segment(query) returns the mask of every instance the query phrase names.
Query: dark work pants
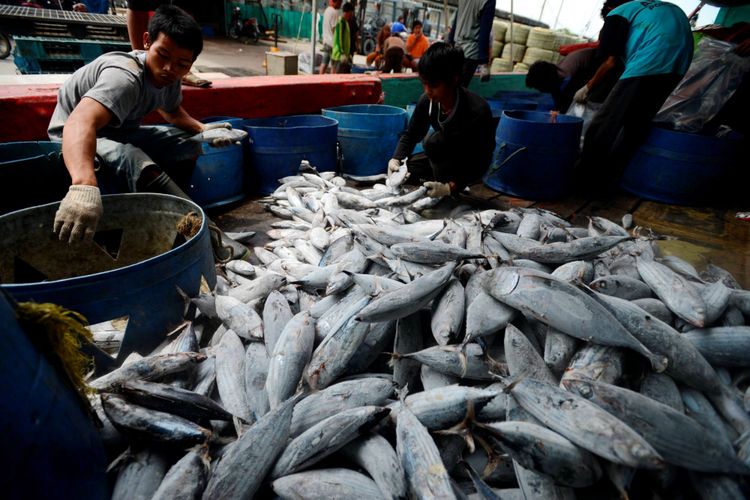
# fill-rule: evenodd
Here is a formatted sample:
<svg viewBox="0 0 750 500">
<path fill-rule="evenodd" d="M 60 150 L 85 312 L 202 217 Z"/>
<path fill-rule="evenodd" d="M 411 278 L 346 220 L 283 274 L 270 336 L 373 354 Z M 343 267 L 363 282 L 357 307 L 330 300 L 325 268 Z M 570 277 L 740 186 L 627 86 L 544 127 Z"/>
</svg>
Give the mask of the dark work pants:
<svg viewBox="0 0 750 500">
<path fill-rule="evenodd" d="M 456 152 L 451 150 L 447 144 L 442 132 L 434 132 L 423 142 L 424 153 L 418 153 L 409 158 L 407 165 L 410 175 L 409 181 L 414 184 L 420 184 L 426 181 L 432 181 L 447 182 L 453 180 L 455 181 L 458 176 L 452 171 L 461 163 L 457 163 Z"/>
<path fill-rule="evenodd" d="M 473 59 L 465 59 L 462 71 L 461 80 L 460 85 L 465 88 L 468 88 L 479 64 L 479 60 Z"/>
<path fill-rule="evenodd" d="M 672 91 L 682 78 L 679 74 L 665 74 L 630 78 L 618 81 L 592 120 L 586 133 L 583 148 L 577 169 L 579 177 L 584 183 L 598 187 L 605 183 L 610 186 L 620 175 L 638 146 L 645 140 L 654 117 Z"/>
</svg>

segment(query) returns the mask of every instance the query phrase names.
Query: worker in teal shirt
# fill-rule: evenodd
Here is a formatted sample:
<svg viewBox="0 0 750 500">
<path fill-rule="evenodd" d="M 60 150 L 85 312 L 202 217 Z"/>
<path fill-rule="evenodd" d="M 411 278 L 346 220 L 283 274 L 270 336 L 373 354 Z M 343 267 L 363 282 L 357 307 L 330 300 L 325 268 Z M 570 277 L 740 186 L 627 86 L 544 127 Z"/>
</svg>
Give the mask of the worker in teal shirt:
<svg viewBox="0 0 750 500">
<path fill-rule="evenodd" d="M 639 0 L 626 2 L 612 10 L 606 18 L 600 36 L 600 58 L 603 62 L 592 78 L 574 96 L 576 102 L 585 103 L 592 90 L 603 83 L 607 74 L 615 68 L 620 60 L 624 65 L 624 72 L 593 119 L 586 133 L 582 153 L 578 165 L 579 183 L 584 189 L 590 187 L 600 190 L 613 185 L 632 154 L 648 133 L 652 119 L 686 72 L 692 59 L 693 43 L 691 28 L 684 12 L 676 5 L 658 0 Z"/>
</svg>

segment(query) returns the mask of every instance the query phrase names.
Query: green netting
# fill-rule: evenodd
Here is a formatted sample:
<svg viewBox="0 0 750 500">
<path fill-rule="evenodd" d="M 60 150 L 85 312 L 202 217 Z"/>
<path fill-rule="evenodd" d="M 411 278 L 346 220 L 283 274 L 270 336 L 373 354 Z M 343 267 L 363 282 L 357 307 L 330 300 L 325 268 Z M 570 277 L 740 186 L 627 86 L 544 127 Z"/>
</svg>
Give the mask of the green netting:
<svg viewBox="0 0 750 500">
<path fill-rule="evenodd" d="M 280 36 L 288 38 L 295 38 L 299 35 L 300 39 L 310 39 L 311 35 L 311 13 L 292 10 L 285 10 L 272 7 L 265 7 L 262 9 L 257 5 L 248 5 L 243 3 L 231 2 L 225 2 L 225 18 L 227 25 L 231 22 L 232 13 L 233 7 L 240 7 L 241 11 L 241 16 L 242 20 L 254 17 L 257 19 L 260 25 L 265 25 L 268 29 L 272 29 L 274 20 L 273 16 L 278 13 L 281 17 L 281 25 L 279 31 Z M 318 23 L 318 35 L 320 35 L 322 28 L 322 18 Z"/>
</svg>

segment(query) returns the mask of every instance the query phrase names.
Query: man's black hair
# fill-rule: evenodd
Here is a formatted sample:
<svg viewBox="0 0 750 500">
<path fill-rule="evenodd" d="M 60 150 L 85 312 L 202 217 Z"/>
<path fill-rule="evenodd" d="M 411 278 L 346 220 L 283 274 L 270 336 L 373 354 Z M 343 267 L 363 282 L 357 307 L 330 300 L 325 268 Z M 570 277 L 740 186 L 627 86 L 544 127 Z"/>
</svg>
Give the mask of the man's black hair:
<svg viewBox="0 0 750 500">
<path fill-rule="evenodd" d="M 203 47 L 202 33 L 199 25 L 192 17 L 183 10 L 178 7 L 171 5 L 163 5 L 158 7 L 150 21 L 148 27 L 149 36 L 151 43 L 155 42 L 160 34 L 162 33 L 172 39 L 179 47 L 191 50 L 193 51 L 193 60 L 195 60 L 201 52 Z"/>
<path fill-rule="evenodd" d="M 604 3 L 600 12 L 602 19 L 606 18 L 610 11 L 632 0 L 606 0 Z"/>
<path fill-rule="evenodd" d="M 463 51 L 459 48 L 447 44 L 442 42 L 438 42 L 431 45 L 419 60 L 418 67 L 418 72 L 421 79 L 432 86 L 441 83 L 454 83 L 461 75 L 465 59 Z"/>
<path fill-rule="evenodd" d="M 544 61 L 537 61 L 530 66 L 525 81 L 526 87 L 536 89 L 542 92 L 550 92 L 559 86 L 559 78 L 558 67 L 552 63 Z"/>
<path fill-rule="evenodd" d="M 342 8 L 343 12 L 354 12 L 355 9 L 354 6 L 351 2 L 348 2 L 344 3 Z"/>
<path fill-rule="evenodd" d="M 412 30 L 417 26 L 423 26 L 423 23 L 419 20 L 414 20 L 412 24 Z"/>
</svg>

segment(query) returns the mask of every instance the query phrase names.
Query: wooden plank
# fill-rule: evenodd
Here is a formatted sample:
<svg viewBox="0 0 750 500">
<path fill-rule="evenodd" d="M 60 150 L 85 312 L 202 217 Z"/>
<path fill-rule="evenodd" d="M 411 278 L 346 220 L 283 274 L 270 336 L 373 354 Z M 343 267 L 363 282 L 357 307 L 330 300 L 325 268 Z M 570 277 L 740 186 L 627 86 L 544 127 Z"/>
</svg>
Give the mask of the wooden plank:
<svg viewBox="0 0 750 500">
<path fill-rule="evenodd" d="M 750 285 L 750 252 L 746 243 L 729 245 L 722 247 L 716 247 L 704 244 L 699 244 L 683 240 L 666 240 L 657 242 L 660 255 L 673 255 L 681 258 L 692 264 L 698 271 L 702 271 L 710 262 L 729 271 L 746 290 Z"/>
<path fill-rule="evenodd" d="M 470 198 L 481 200 L 488 200 L 496 197 L 500 195 L 500 193 L 491 189 L 481 182 L 470 184 L 468 193 L 464 192 L 461 196 L 466 196 Z"/>
<path fill-rule="evenodd" d="M 709 262 L 729 270 L 746 289 L 750 284 L 750 224 L 735 218 L 735 211 L 724 208 L 696 207 L 683 207 L 644 201 L 634 213 L 634 224 L 651 228 L 658 233 L 678 239 L 657 242 L 660 249 L 665 255 L 675 255 L 686 260 L 695 266 L 698 270 L 702 270 Z"/>
<path fill-rule="evenodd" d="M 660 233 L 699 243 L 708 244 L 715 247 L 721 247 L 728 243 L 731 237 L 737 238 L 742 232 L 741 223 L 735 223 L 731 218 L 727 217 L 727 210 L 718 208 L 705 208 L 683 207 L 652 202 L 644 201 L 634 213 L 634 224 L 649 227 Z M 746 229 L 744 236 L 747 239 L 748 234 Z M 741 226 L 733 229 L 734 225 Z"/>
<path fill-rule="evenodd" d="M 553 212 L 565 219 L 570 219 L 577 213 L 583 210 L 589 203 L 584 197 L 572 196 L 561 200 L 536 202 L 532 207 L 548 210 Z"/>
<path fill-rule="evenodd" d="M 584 226 L 588 225 L 588 218 L 592 216 L 597 216 L 606 218 L 619 224 L 625 214 L 633 212 L 641 203 L 640 199 L 628 194 L 619 192 L 605 199 L 599 200 L 593 200 L 581 210 L 574 215 L 571 220 L 574 224 Z"/>
</svg>

